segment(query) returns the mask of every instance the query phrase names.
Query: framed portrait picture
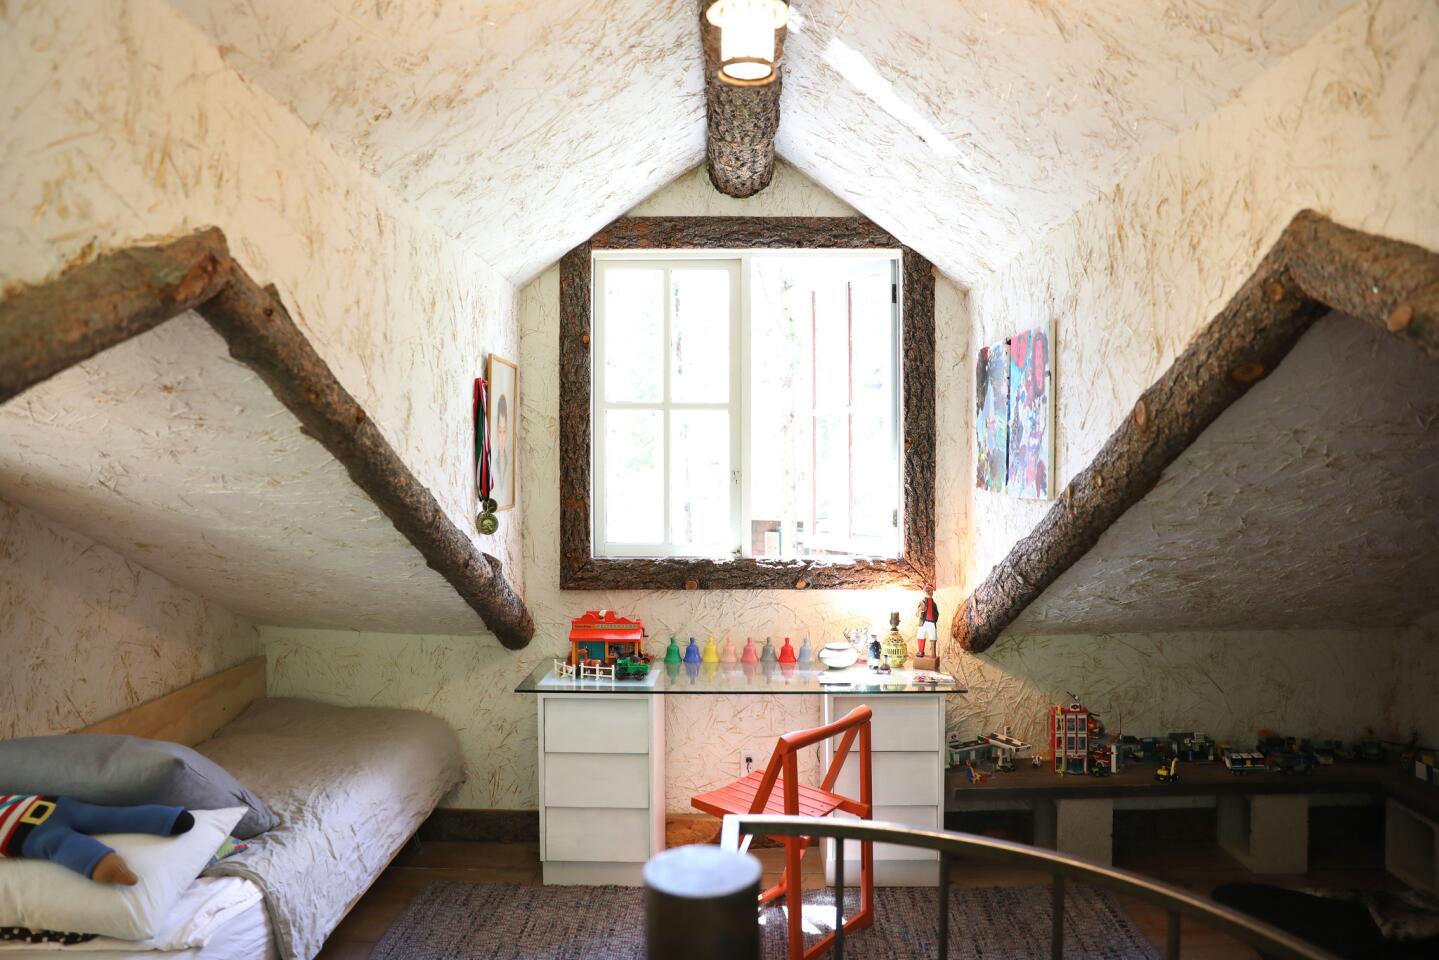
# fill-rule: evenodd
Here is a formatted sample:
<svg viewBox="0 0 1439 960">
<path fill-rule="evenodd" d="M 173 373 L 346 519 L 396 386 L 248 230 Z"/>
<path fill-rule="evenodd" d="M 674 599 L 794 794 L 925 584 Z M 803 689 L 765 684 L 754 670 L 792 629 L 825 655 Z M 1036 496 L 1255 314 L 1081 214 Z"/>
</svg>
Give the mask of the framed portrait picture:
<svg viewBox="0 0 1439 960">
<path fill-rule="evenodd" d="M 517 484 L 517 454 L 519 442 L 518 369 L 514 363 L 491 354 L 488 363 L 488 431 L 490 450 L 490 464 L 493 481 L 491 496 L 496 502 L 499 512 L 515 507 Z"/>
</svg>

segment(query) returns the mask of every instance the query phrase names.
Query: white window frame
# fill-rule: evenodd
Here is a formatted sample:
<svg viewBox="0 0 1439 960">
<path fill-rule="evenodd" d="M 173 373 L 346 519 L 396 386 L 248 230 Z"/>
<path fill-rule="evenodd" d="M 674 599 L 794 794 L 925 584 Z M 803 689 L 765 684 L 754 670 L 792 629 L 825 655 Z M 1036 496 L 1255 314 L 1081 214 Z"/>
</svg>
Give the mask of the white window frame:
<svg viewBox="0 0 1439 960">
<path fill-rule="evenodd" d="M 617 559 L 655 557 L 707 560 L 753 557 L 749 542 L 751 522 L 750 484 L 746 480 L 752 473 L 750 389 L 751 261 L 757 257 L 890 259 L 891 265 L 892 302 L 893 463 L 895 468 L 897 555 L 892 557 L 827 557 L 832 563 L 852 559 L 903 560 L 904 503 L 902 469 L 903 420 L 902 411 L 902 304 L 898 292 L 902 276 L 901 250 L 889 248 L 801 248 L 750 250 L 702 249 L 596 250 L 591 253 L 593 340 L 591 355 L 591 540 L 593 557 Z M 675 548 L 670 523 L 670 411 L 677 409 L 728 409 L 731 426 L 730 446 L 731 544 L 729 549 L 706 556 Z M 731 270 L 730 390 L 728 403 L 677 403 L 669 400 L 671 368 L 669 336 L 672 301 L 669 276 L 672 269 L 701 264 Z M 608 409 L 651 409 L 664 411 L 663 511 L 666 542 L 654 544 L 611 543 L 606 537 L 605 417 Z M 664 275 L 662 350 L 663 389 L 658 403 L 605 401 L 606 326 L 602 276 L 612 269 L 663 269 Z"/>
</svg>

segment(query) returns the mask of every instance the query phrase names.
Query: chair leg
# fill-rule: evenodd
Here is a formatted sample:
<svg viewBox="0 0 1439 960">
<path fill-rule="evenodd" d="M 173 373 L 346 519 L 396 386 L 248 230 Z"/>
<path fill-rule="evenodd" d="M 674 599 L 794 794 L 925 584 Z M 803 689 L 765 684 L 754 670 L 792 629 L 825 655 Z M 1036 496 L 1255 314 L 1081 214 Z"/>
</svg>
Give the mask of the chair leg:
<svg viewBox="0 0 1439 960">
<path fill-rule="evenodd" d="M 786 860 L 785 875 L 782 879 L 786 886 L 785 896 L 788 913 L 788 951 L 790 960 L 803 960 L 805 952 L 803 943 L 801 861 L 804 850 L 801 839 L 797 837 L 785 837 Z"/>
</svg>

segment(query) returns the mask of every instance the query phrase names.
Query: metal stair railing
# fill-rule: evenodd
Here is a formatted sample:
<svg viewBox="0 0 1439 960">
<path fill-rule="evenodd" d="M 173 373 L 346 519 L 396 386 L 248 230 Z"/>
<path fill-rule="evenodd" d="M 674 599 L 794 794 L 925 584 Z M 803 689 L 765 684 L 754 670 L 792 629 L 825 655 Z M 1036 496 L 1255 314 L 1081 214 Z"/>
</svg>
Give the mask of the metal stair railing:
<svg viewBox="0 0 1439 960">
<path fill-rule="evenodd" d="M 1051 874 L 1052 917 L 1051 958 L 1061 960 L 1063 954 L 1065 883 L 1080 880 L 1165 909 L 1167 916 L 1165 960 L 1180 960 L 1180 923 L 1184 917 L 1204 923 L 1270 956 L 1290 960 L 1341 960 L 1333 954 L 1280 929 L 1187 890 L 1126 871 L 1038 847 L 959 832 L 922 830 L 888 822 L 799 816 L 750 814 L 724 816 L 720 844 L 725 850 L 738 850 L 743 835 L 802 836 L 837 840 L 870 841 L 932 850 L 938 853 L 938 904 L 944 905 L 937 919 L 939 960 L 948 960 L 950 864 L 959 857 L 1043 871 Z M 835 857 L 833 886 L 836 909 L 834 951 L 835 960 L 843 960 L 844 856 Z"/>
</svg>

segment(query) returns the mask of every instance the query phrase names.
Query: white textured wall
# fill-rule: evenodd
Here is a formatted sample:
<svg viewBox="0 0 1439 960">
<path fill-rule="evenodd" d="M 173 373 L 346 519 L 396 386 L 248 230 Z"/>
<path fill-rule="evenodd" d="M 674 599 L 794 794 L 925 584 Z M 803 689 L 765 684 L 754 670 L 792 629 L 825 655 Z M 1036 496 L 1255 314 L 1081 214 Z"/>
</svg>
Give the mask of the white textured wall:
<svg viewBox="0 0 1439 960">
<path fill-rule="evenodd" d="M 1152 383 L 1243 283 L 1295 213 L 1308 206 L 1350 226 L 1439 249 L 1439 163 L 1435 163 L 1434 118 L 1439 115 L 1439 5 L 1429 0 L 1377 0 L 1356 5 L 1241 92 L 1235 100 L 1146 160 L 1114 187 L 971 290 L 975 348 L 1035 324 L 1055 324 L 1057 412 L 1055 486 L 1058 491 L 1097 451 L 1145 387 Z M 1046 511 L 1050 504 L 975 491 L 970 579 L 978 581 Z"/>
<path fill-rule="evenodd" d="M 340 156 L 290 111 L 228 67 L 213 42 L 163 0 L 56 0 L 0 5 L 0 285 L 44 280 L 70 261 L 94 251 L 216 224 L 225 230 L 236 258 L 260 283 L 274 283 L 308 339 L 455 523 L 504 562 L 519 586 L 518 521 L 510 514 L 495 538 L 474 534 L 470 386 L 488 351 L 515 358 L 514 288 L 482 260 L 412 212 L 374 178 Z M 255 471 L 265 470 L 264 451 L 256 451 Z"/>
<path fill-rule="evenodd" d="M 256 630 L 245 621 L 81 535 L 13 503 L 0 498 L 0 650 L 7 668 L 0 672 L 0 739 L 65 732 L 97 721 L 233 665 L 260 652 Z"/>
<path fill-rule="evenodd" d="M 1056 334 L 1057 490 L 1091 458 L 1136 400 L 1245 280 L 1295 212 L 1308 206 L 1351 226 L 1439 249 L 1439 165 L 1434 162 L 1434 118 L 1439 115 L 1439 5 L 1425 0 L 1377 0 L 1357 5 L 1248 86 L 1234 101 L 1162 149 L 1062 226 L 1032 244 L 970 292 L 972 335 L 966 366 L 979 346 L 1036 324 L 1053 323 Z M 967 732 L 1004 720 L 1031 727 L 1036 709 L 1072 689 L 1096 709 L 1150 733 L 1164 726 L 1197 727 L 1218 736 L 1246 735 L 1259 725 L 1347 738 L 1374 724 L 1384 735 L 1401 736 L 1418 726 L 1437 736 L 1434 631 L 1259 633 L 1002 637 L 986 655 L 962 661 L 975 693 L 950 721 Z M 963 549 L 965 589 L 977 583 L 1051 506 L 976 490 L 968 483 L 974 527 Z"/>
<path fill-rule="evenodd" d="M 1439 745 L 1439 655 L 1439 619 L 1431 617 L 1402 633 L 1398 641 L 1398 678 L 1395 709 L 1399 736 L 1406 739 L 1411 732 L 1417 732 L 1425 745 Z"/>
<path fill-rule="evenodd" d="M 569 619 L 588 608 L 614 608 L 641 616 L 652 638 L 729 633 L 741 644 L 745 636 L 835 638 L 845 626 L 887 629 L 888 612 L 900 610 L 911 633 L 920 593 L 900 589 L 873 591 L 561 591 L 558 586 L 559 487 L 557 424 L 558 267 L 552 267 L 520 291 L 521 375 L 527 379 L 522 401 L 527 498 L 525 540 L 527 596 L 539 627 L 535 651 L 566 651 Z M 753 747 L 766 756 L 778 734 L 819 723 L 819 697 L 735 697 L 671 697 L 667 703 L 667 796 L 671 810 L 689 810 L 689 797 L 734 778 L 741 748 Z M 694 169 L 635 208 L 634 215 L 849 216 L 853 210 L 782 162 L 770 188 L 752 199 L 736 200 L 716 193 L 702 168 Z M 953 583 L 957 570 L 957 543 L 967 502 L 954 494 L 953 477 L 967 474 L 962 407 L 967 381 L 944 376 L 939 385 L 939 582 Z M 940 356 L 962 356 L 965 352 L 961 289 L 942 277 L 935 287 Z M 523 769 L 531 796 L 535 787 L 532 753 Z M 525 733 L 533 741 L 532 704 Z M 941 591 L 940 604 L 954 599 Z"/>
</svg>

